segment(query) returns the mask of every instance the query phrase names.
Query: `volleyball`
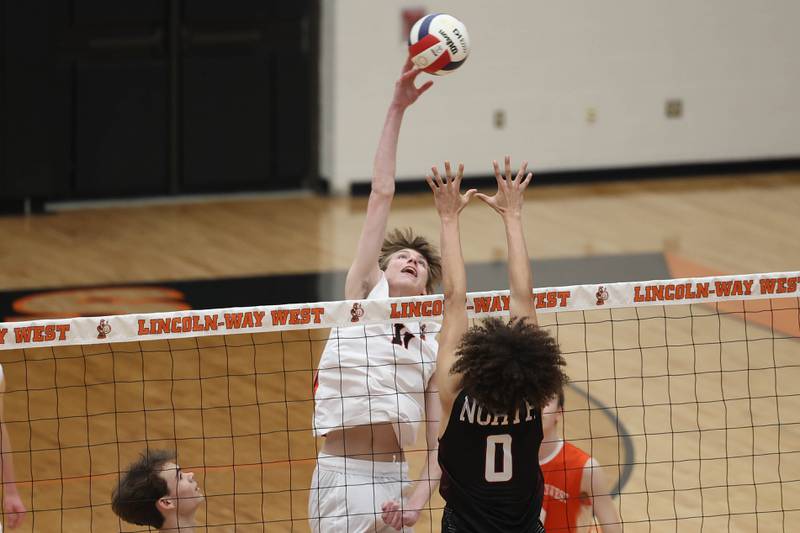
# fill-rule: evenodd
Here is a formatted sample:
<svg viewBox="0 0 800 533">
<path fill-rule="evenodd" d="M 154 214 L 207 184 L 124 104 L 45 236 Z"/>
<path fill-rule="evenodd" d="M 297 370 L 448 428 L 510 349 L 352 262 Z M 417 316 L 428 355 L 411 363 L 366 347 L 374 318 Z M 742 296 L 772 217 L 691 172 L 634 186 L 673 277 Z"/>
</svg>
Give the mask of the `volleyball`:
<svg viewBox="0 0 800 533">
<path fill-rule="evenodd" d="M 461 66 L 467 59 L 470 49 L 470 43 L 467 30 L 463 22 L 450 15 L 437 13 L 426 15 L 420 19 L 412 26 L 409 37 L 409 51 L 413 62 L 417 67 L 430 74 L 443 75 L 450 73 Z"/>
</svg>

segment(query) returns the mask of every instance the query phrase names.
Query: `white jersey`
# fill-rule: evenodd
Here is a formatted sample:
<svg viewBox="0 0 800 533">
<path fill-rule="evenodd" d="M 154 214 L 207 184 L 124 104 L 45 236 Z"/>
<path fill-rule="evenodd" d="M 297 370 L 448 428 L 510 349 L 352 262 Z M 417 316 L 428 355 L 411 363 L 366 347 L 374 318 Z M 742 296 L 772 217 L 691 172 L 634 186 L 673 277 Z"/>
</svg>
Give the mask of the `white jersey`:
<svg viewBox="0 0 800 533">
<path fill-rule="evenodd" d="M 420 422 L 425 421 L 425 404 L 424 393 L 435 368 L 436 355 L 438 346 L 433 333 L 421 322 L 402 323 L 333 328 L 321 357 L 315 385 L 314 435 L 323 436 L 332 430 L 378 423 L 393 423 L 400 447 L 405 447 L 415 442 Z M 380 280 L 366 298 L 389 298 L 389 287 L 382 272 Z"/>
</svg>

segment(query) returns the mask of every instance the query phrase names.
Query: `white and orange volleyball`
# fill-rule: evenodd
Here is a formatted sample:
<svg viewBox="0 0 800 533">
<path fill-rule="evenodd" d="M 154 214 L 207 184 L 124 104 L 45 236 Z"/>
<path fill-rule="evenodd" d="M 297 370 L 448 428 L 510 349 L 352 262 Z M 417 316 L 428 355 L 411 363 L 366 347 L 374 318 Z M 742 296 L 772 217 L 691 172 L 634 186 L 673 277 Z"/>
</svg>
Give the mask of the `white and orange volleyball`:
<svg viewBox="0 0 800 533">
<path fill-rule="evenodd" d="M 420 19 L 412 26 L 409 37 L 409 51 L 413 62 L 417 67 L 430 74 L 443 75 L 451 73 L 465 63 L 471 47 L 467 30 L 463 22 L 450 15 L 437 13 L 426 15 Z"/>
</svg>

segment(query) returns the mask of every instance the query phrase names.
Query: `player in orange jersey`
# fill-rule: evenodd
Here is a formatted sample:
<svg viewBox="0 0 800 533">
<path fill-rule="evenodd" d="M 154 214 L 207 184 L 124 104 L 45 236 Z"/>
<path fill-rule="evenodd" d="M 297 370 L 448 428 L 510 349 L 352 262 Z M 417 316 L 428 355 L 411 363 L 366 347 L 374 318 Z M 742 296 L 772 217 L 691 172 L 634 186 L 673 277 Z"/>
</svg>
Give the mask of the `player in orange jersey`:
<svg viewBox="0 0 800 533">
<path fill-rule="evenodd" d="M 575 533 L 583 531 L 589 531 L 594 524 L 599 525 L 599 531 L 603 533 L 622 533 L 622 527 L 620 518 L 611 496 L 607 480 L 595 459 L 577 447 L 563 440 L 561 427 L 563 420 L 564 392 L 562 391 L 548 403 L 542 412 L 543 441 L 539 449 L 539 460 L 544 479 L 544 497 L 540 519 L 548 533 Z"/>
</svg>

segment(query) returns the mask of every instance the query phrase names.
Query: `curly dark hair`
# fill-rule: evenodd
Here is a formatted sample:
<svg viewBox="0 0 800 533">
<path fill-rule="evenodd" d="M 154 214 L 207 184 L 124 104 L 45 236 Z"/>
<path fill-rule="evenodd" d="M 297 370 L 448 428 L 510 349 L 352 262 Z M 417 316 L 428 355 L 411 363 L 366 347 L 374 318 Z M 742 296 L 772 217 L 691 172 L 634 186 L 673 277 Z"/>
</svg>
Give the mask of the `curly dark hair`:
<svg viewBox="0 0 800 533">
<path fill-rule="evenodd" d="M 457 358 L 451 369 L 451 373 L 461 374 L 461 387 L 472 397 L 491 412 L 513 414 L 525 401 L 540 409 L 552 398 L 563 390 L 567 377 L 562 368 L 566 363 L 554 338 L 544 330 L 522 318 L 513 319 L 507 323 L 497 318 L 488 318 L 468 330 L 463 336 L 456 353 Z"/>
<path fill-rule="evenodd" d="M 442 271 L 441 258 L 437 250 L 426 238 L 415 234 L 411 228 L 404 229 L 394 229 L 386 236 L 383 242 L 379 258 L 379 269 L 385 270 L 390 256 L 394 253 L 404 249 L 411 249 L 416 251 L 422 255 L 426 260 L 428 264 L 428 279 L 426 285 L 427 294 L 432 294 L 435 287 L 441 279 Z"/>
<path fill-rule="evenodd" d="M 136 462 L 132 463 L 121 477 L 118 485 L 112 495 L 112 509 L 119 517 L 127 522 L 139 525 L 147 525 L 157 529 L 161 528 L 164 522 L 164 517 L 156 506 L 157 501 L 169 493 L 166 481 L 159 475 L 165 463 L 174 460 L 174 453 L 162 450 L 146 450 Z"/>
</svg>

